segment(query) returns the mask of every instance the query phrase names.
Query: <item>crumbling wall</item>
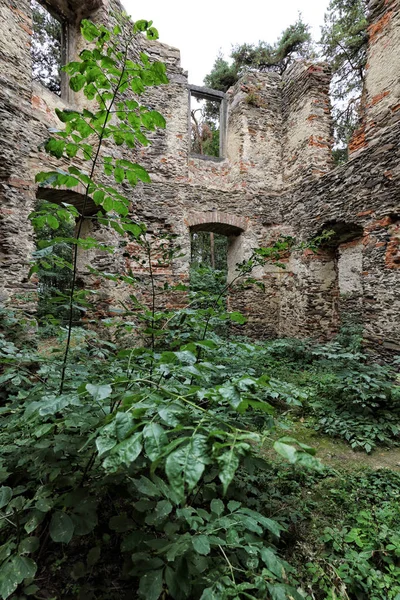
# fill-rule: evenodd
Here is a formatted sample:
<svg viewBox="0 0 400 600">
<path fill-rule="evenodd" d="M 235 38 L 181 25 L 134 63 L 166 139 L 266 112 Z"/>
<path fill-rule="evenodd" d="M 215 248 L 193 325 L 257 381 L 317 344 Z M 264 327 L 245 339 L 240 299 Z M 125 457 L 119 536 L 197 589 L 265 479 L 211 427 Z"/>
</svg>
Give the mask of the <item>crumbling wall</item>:
<svg viewBox="0 0 400 600">
<path fill-rule="evenodd" d="M 189 100 L 187 75 L 181 68 L 179 50 L 156 42 L 142 42 L 142 46 L 152 59 L 166 62 L 170 84 L 149 89 L 143 98 L 144 103 L 164 114 L 168 128 L 151 133 L 152 145 L 125 154 L 119 147 L 115 152 L 141 163 L 150 173 L 153 184 L 139 184 L 134 190 L 121 188 L 131 199 L 131 218 L 148 224 L 149 236 L 158 240 L 163 231 L 171 234 L 180 252 L 168 265 L 160 265 L 156 240 L 152 266 L 159 285 L 188 282 L 190 259 L 190 230 L 204 216 L 206 226 L 229 236 L 229 260 L 231 277 L 236 259 L 245 260 L 256 246 L 269 244 L 283 233 L 305 242 L 325 229 L 348 226 L 358 233 L 356 238 L 338 239 L 336 245 L 321 247 L 318 253 L 296 251 L 282 259 L 286 269 L 271 265 L 255 270 L 255 275 L 264 285 L 264 291 L 254 286 L 234 293 L 229 299 L 231 308 L 241 310 L 249 317 L 245 332 L 260 338 L 281 335 L 327 338 L 337 331 L 342 313 L 357 313 L 369 342 L 392 351 L 400 346 L 399 301 L 399 218 L 400 162 L 398 110 L 400 93 L 396 67 L 399 59 L 399 0 L 374 0 L 371 4 L 370 48 L 366 84 L 366 114 L 363 142 L 347 164 L 332 171 L 332 130 L 329 102 L 329 71 L 325 65 L 297 62 L 281 77 L 274 73 L 248 74 L 227 93 L 226 157 L 215 160 L 190 155 L 188 132 Z M 1 244 L 3 279 L 2 296 L 31 309 L 34 284 L 26 282 L 30 254 L 35 245 L 28 215 L 34 206 L 37 189 L 34 179 L 36 171 L 64 166 L 38 149 L 56 123 L 54 107 L 83 107 L 85 102 L 80 95 L 61 99 L 31 80 L 30 45 L 31 29 L 29 1 L 16 0 L 0 15 L 0 110 L 3 117 L 0 134 L 0 193 L 3 236 Z M 133 274 L 137 278 L 136 293 L 146 300 L 148 270 L 134 262 L 138 249 L 134 243 L 117 237 L 87 220 L 84 231 L 115 246 L 113 253 L 97 251 L 79 255 L 79 284 L 97 291 L 98 318 L 118 314 L 121 304 L 129 302 L 130 289 L 110 279 L 105 281 L 88 270 L 88 263 L 100 272 Z M 86 7 L 92 18 L 106 23 L 117 3 L 96 1 Z M 68 6 L 75 30 L 74 46 L 77 52 L 84 46 L 77 29 L 81 12 L 77 2 Z M 39 190 L 39 196 L 58 201 L 73 197 L 69 191 Z M 181 306 L 186 301 L 183 294 L 171 294 L 164 300 L 168 307 Z M 227 229 L 220 215 L 229 215 L 231 223 L 243 223 L 234 231 Z M 77 189 L 74 202 L 82 192 Z"/>
<path fill-rule="evenodd" d="M 314 178 L 323 175 L 332 169 L 332 126 L 329 97 L 330 71 L 327 64 L 313 64 L 302 61 L 294 63 L 284 74 L 282 79 L 283 89 L 283 113 L 284 131 L 283 160 L 283 174 L 284 182 L 288 184 L 295 184 L 307 177 Z"/>
<path fill-rule="evenodd" d="M 32 150 L 31 141 L 27 133 L 30 129 L 31 109 L 31 68 L 29 46 L 31 32 L 30 21 L 26 8 L 28 2 L 22 0 L 3 5 L 0 14 L 0 240 L 1 276 L 0 287 L 0 300 L 4 301 L 11 295 L 14 300 L 14 304 L 30 310 L 34 310 L 35 296 L 35 285 L 28 282 L 29 258 L 34 248 L 32 227 L 27 217 L 33 208 L 34 192 L 31 180 L 27 177 L 29 156 Z"/>
<path fill-rule="evenodd" d="M 398 75 L 400 70 L 400 0 L 370 0 L 369 7 L 368 47 L 365 80 L 362 100 L 361 113 L 362 117 L 360 126 L 354 134 L 349 147 L 350 154 L 355 155 L 373 143 L 381 143 L 376 140 L 384 131 L 384 129 L 392 126 L 400 120 L 400 80 Z"/>
</svg>

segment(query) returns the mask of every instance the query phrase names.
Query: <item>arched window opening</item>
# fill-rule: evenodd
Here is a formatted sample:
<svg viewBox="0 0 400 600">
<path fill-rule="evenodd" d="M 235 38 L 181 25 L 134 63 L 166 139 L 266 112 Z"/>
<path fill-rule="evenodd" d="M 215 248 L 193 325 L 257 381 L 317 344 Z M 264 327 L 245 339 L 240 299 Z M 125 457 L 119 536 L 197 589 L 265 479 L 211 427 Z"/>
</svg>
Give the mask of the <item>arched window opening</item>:
<svg viewBox="0 0 400 600">
<path fill-rule="evenodd" d="M 224 286 L 236 276 L 236 265 L 243 260 L 242 251 L 242 234 L 246 228 L 246 221 L 242 218 L 216 211 L 204 213 L 194 213 L 188 218 L 191 240 L 191 279 L 193 284 L 197 273 L 203 272 L 203 283 L 199 282 L 199 285 L 205 285 L 205 274 L 209 275 L 210 281 L 215 281 L 216 287 Z M 218 286 L 215 278 L 219 281 Z"/>
<path fill-rule="evenodd" d="M 64 20 L 61 16 L 53 11 L 50 12 L 45 4 L 35 0 L 31 0 L 32 18 L 32 39 L 31 46 L 32 68 L 32 78 L 37 81 L 58 96 L 62 96 L 62 73 L 61 69 L 66 60 L 65 51 L 66 25 Z"/>
<path fill-rule="evenodd" d="M 221 293 L 226 286 L 228 267 L 227 259 L 228 249 L 228 238 L 224 235 L 210 231 L 191 231 L 191 249 L 190 278 L 191 290 L 195 292 L 200 291 L 211 293 Z"/>
</svg>

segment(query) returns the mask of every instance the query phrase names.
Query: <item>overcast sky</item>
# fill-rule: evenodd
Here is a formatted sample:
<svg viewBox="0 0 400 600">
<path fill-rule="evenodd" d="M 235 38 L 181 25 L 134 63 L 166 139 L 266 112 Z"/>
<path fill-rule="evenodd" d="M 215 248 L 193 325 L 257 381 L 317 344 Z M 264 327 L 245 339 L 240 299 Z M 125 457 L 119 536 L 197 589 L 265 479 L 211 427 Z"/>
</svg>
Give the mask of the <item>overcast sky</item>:
<svg viewBox="0 0 400 600">
<path fill-rule="evenodd" d="M 229 57 L 231 45 L 239 43 L 256 43 L 260 40 L 274 42 L 285 28 L 295 22 L 299 11 L 303 14 L 303 22 L 310 24 L 314 38 L 318 40 L 323 18 L 329 0 L 242 0 L 238 2 L 222 0 L 203 0 L 197 3 L 186 0 L 149 0 L 140 4 L 134 0 L 124 0 L 124 6 L 134 20 L 143 19 L 152 20 L 160 35 L 160 41 L 180 49 L 182 67 L 189 72 L 189 82 L 196 85 L 203 85 L 203 78 L 211 69 L 219 50 Z"/>
</svg>

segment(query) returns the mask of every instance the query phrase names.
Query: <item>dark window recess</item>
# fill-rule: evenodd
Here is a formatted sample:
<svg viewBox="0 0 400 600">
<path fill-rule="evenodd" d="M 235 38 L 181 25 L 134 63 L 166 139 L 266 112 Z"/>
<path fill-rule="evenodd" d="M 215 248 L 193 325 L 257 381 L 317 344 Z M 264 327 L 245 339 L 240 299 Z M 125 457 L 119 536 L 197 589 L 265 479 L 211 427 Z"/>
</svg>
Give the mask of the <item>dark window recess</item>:
<svg viewBox="0 0 400 600">
<path fill-rule="evenodd" d="M 206 157 L 223 158 L 224 154 L 225 116 L 225 95 L 224 93 L 195 86 L 189 86 L 190 100 L 190 153 Z"/>
<path fill-rule="evenodd" d="M 210 267 L 217 270 L 224 271 L 226 275 L 227 266 L 228 238 L 224 235 L 210 231 L 201 231 L 191 232 L 191 265 L 195 267 Z"/>
<path fill-rule="evenodd" d="M 55 94 L 61 96 L 61 71 L 63 52 L 63 21 L 52 14 L 41 4 L 35 0 L 31 0 L 33 27 L 31 50 L 32 60 L 32 73 L 33 79 L 39 82 Z"/>
</svg>

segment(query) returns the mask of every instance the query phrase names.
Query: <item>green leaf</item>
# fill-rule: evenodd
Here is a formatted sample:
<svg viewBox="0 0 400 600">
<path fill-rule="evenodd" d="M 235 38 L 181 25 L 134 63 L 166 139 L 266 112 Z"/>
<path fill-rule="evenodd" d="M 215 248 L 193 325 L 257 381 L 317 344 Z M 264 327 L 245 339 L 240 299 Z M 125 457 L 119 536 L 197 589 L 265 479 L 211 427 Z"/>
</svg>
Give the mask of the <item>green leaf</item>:
<svg viewBox="0 0 400 600">
<path fill-rule="evenodd" d="M 37 594 L 40 590 L 39 586 L 35 585 L 36 584 L 31 584 L 23 589 L 24 595 L 25 593 L 28 597 L 29 596 Z"/>
<path fill-rule="evenodd" d="M 276 452 L 286 459 L 291 463 L 295 463 L 297 459 L 297 451 L 293 446 L 283 443 L 279 441 L 276 441 L 273 446 Z"/>
<path fill-rule="evenodd" d="M 131 414 L 123 412 L 118 412 L 115 419 L 115 429 L 118 441 L 124 440 L 130 432 L 133 426 L 133 419 Z"/>
<path fill-rule="evenodd" d="M 146 573 L 141 577 L 139 585 L 138 594 L 140 598 L 143 598 L 143 600 L 158 600 L 162 592 L 163 588 L 163 568 L 155 571 L 150 571 Z"/>
<path fill-rule="evenodd" d="M 0 508 L 2 508 L 8 504 L 12 497 L 13 493 L 11 488 L 7 486 L 1 486 L 0 489 Z"/>
<path fill-rule="evenodd" d="M 146 35 L 147 39 L 152 40 L 156 40 L 159 38 L 159 34 L 157 29 L 155 27 L 151 27 L 147 30 Z"/>
<path fill-rule="evenodd" d="M 143 437 L 141 432 L 138 432 L 129 438 L 123 441 L 113 448 L 112 455 L 116 455 L 121 462 L 128 466 L 130 466 L 137 458 L 140 454 L 143 448 L 142 441 L 142 437 Z"/>
<path fill-rule="evenodd" d="M 149 22 L 146 20 L 139 20 L 135 22 L 134 27 L 134 32 L 142 32 L 146 31 L 149 26 Z"/>
<path fill-rule="evenodd" d="M 83 88 L 86 83 L 86 78 L 83 74 L 79 74 L 70 78 L 69 83 L 70 88 L 75 92 L 79 91 Z"/>
<path fill-rule="evenodd" d="M 34 552 L 39 548 L 40 542 L 39 538 L 35 536 L 30 536 L 32 537 L 28 537 L 21 541 L 18 550 L 20 554 L 25 554 L 25 553 L 29 554 Z"/>
<path fill-rule="evenodd" d="M 192 539 L 192 544 L 194 549 L 198 554 L 203 555 L 207 555 L 209 554 L 211 549 L 208 537 L 205 535 L 197 535 L 199 536 L 194 536 Z"/>
<path fill-rule="evenodd" d="M 53 506 L 53 502 L 51 498 L 39 498 L 35 504 L 35 508 L 40 511 L 45 513 L 50 511 L 51 510 Z"/>
<path fill-rule="evenodd" d="M 81 21 L 81 31 L 82 35 L 86 40 L 90 42 L 94 40 L 100 35 L 100 31 L 99 30 L 93 22 L 85 19 Z"/>
<path fill-rule="evenodd" d="M 194 435 L 185 445 L 178 448 L 167 457 L 165 469 L 171 487 L 182 502 L 184 498 L 185 483 L 189 491 L 191 491 L 199 481 L 204 471 L 206 465 L 209 461 L 207 445 L 207 438 L 202 435 Z"/>
<path fill-rule="evenodd" d="M 167 500 L 162 500 L 158 502 L 154 510 L 147 515 L 145 522 L 150 525 L 157 525 L 163 522 L 166 518 L 171 512 L 173 508 L 172 504 Z"/>
<path fill-rule="evenodd" d="M 125 177 L 125 172 L 123 168 L 117 167 L 114 170 L 114 178 L 117 183 L 122 183 Z"/>
<path fill-rule="evenodd" d="M 239 465 L 239 459 L 238 455 L 234 451 L 234 446 L 231 450 L 225 453 L 218 457 L 218 464 L 220 468 L 219 477 L 223 486 L 223 493 L 226 494 L 228 487 L 232 481 Z"/>
<path fill-rule="evenodd" d="M 4 600 L 10 596 L 21 582 L 16 575 L 14 570 L 13 559 L 10 559 L 2 564 L 0 567 L 0 594 L 2 599 Z"/>
<path fill-rule="evenodd" d="M 241 507 L 241 502 L 240 502 L 232 500 L 228 502 L 227 507 L 230 512 L 234 512 L 235 511 Z"/>
<path fill-rule="evenodd" d="M 109 435 L 100 435 L 96 440 L 96 446 L 100 457 L 101 456 L 103 455 L 117 445 L 117 441 L 116 438 L 108 436 Z"/>
<path fill-rule="evenodd" d="M 229 316 L 230 320 L 239 324 L 245 324 L 246 322 L 246 318 L 239 312 L 236 311 L 234 312 L 229 313 Z"/>
<path fill-rule="evenodd" d="M 206 588 L 203 592 L 201 597 L 200 600 L 218 600 L 219 596 L 218 596 L 214 593 L 212 588 Z"/>
<path fill-rule="evenodd" d="M 132 165 L 132 169 L 138 178 L 145 183 L 151 183 L 151 180 L 149 175 L 147 171 L 141 165 L 134 163 Z"/>
<path fill-rule="evenodd" d="M 261 557 L 264 562 L 269 570 L 274 574 L 281 579 L 283 578 L 285 573 L 284 569 L 283 564 L 277 557 L 275 553 L 269 548 L 261 548 Z"/>
<path fill-rule="evenodd" d="M 239 391 L 235 385 L 231 383 L 228 383 L 219 387 L 218 391 L 222 398 L 226 399 L 234 409 L 238 409 L 242 401 L 241 395 Z"/>
<path fill-rule="evenodd" d="M 101 385 L 97 385 L 87 384 L 86 389 L 89 393 L 96 401 L 100 401 L 105 399 L 109 397 L 112 393 L 112 389 L 111 385 L 107 384 Z"/>
<path fill-rule="evenodd" d="M 100 546 L 96 546 L 91 549 L 88 553 L 86 561 L 88 566 L 90 567 L 95 565 L 99 560 L 101 555 L 101 548 Z"/>
<path fill-rule="evenodd" d="M 3 600 L 9 597 L 14 592 L 18 585 L 26 579 L 34 577 L 37 569 L 36 563 L 30 558 L 16 555 L 1 565 L 0 570 L 0 594 Z"/>
<path fill-rule="evenodd" d="M 222 515 L 224 511 L 224 503 L 219 499 L 213 499 L 211 502 L 210 507 L 212 512 L 218 516 Z"/>
<path fill-rule="evenodd" d="M 150 480 L 144 476 L 141 476 L 139 480 L 133 480 L 133 482 L 138 491 L 150 497 L 160 497 L 160 492 L 157 486 Z"/>
<path fill-rule="evenodd" d="M 126 513 L 122 513 L 121 515 L 117 515 L 112 517 L 109 522 L 109 526 L 111 530 L 123 533 L 133 529 L 134 524 L 133 520 L 128 517 Z"/>
<path fill-rule="evenodd" d="M 47 223 L 51 229 L 56 230 L 59 228 L 59 223 L 57 219 L 57 218 L 52 215 L 47 215 L 47 219 L 46 217 Z"/>
<path fill-rule="evenodd" d="M 134 171 L 128 170 L 126 172 L 126 177 L 129 183 L 133 186 L 135 186 L 137 183 L 138 179 Z"/>
<path fill-rule="evenodd" d="M 50 524 L 49 529 L 51 539 L 55 542 L 64 543 L 69 543 L 72 538 L 74 531 L 74 525 L 72 519 L 64 512 L 58 511 L 53 514 Z"/>
<path fill-rule="evenodd" d="M 166 121 L 165 119 L 159 112 L 155 111 L 151 111 L 150 113 L 152 117 L 154 123 L 157 127 L 164 128 L 166 127 Z"/>
<path fill-rule="evenodd" d="M 49 140 L 48 140 L 45 145 L 45 150 L 49 153 L 57 158 L 61 158 L 63 155 L 65 144 L 64 140 L 57 140 L 53 138 Z"/>
<path fill-rule="evenodd" d="M 289 600 L 287 599 L 296 600 L 304 600 L 304 596 L 300 594 L 292 587 L 287 585 L 281 584 L 273 584 L 267 583 L 267 587 L 270 595 L 271 600 Z"/>
<path fill-rule="evenodd" d="M 160 425 L 156 423 L 152 422 L 145 426 L 143 430 L 144 444 L 146 452 L 151 461 L 156 460 L 161 455 L 163 448 L 167 445 L 168 441 L 164 428 Z"/>
</svg>

